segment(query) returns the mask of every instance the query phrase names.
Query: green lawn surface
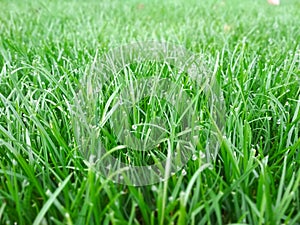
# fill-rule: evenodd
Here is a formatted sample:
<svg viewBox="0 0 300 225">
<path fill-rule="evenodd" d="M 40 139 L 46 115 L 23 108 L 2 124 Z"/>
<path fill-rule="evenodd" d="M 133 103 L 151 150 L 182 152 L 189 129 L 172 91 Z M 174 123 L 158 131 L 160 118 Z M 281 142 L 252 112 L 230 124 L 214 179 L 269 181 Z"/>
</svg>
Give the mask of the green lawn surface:
<svg viewBox="0 0 300 225">
<path fill-rule="evenodd" d="M 52 0 L 40 1 L 0 0 L 0 224 L 110 224 L 114 225 L 137 224 L 153 225 L 176 224 L 300 224 L 300 2 L 296 0 L 283 0 L 279 6 L 273 6 L 262 0 L 225 1 L 167 0 L 82 1 L 68 0 L 64 1 Z M 168 179 L 158 183 L 139 187 L 115 183 L 98 172 L 84 155 L 76 134 L 76 114 L 71 110 L 81 89 L 84 93 L 89 75 L 96 79 L 91 81 L 92 85 L 99 81 L 94 67 L 110 49 L 133 42 L 144 43 L 148 41 L 174 43 L 203 58 L 206 73 L 214 74 L 223 93 L 225 114 L 224 128 L 220 130 L 216 156 L 209 160 L 203 155 L 208 141 L 206 135 L 213 123 L 205 113 L 208 101 L 201 93 L 200 87 L 194 84 L 188 74 L 183 74 L 177 81 L 197 103 L 199 113 L 203 111 L 203 121 L 198 121 L 204 130 L 193 137 L 195 143 L 193 156 L 182 169 Z M 142 69 L 134 74 L 125 71 L 120 74 L 111 77 L 97 93 L 95 99 L 84 96 L 87 102 L 87 109 L 97 112 L 98 117 L 110 119 L 107 109 L 111 109 L 123 75 L 139 79 L 155 74 L 157 68 L 149 62 L 139 62 L 143 65 L 132 65 L 133 69 Z M 154 161 L 160 157 L 145 160 L 142 154 L 122 148 L 108 122 L 98 129 L 106 149 L 114 151 L 114 155 L 126 163 L 141 164 Z M 151 119 L 156 116 L 152 109 L 163 107 L 155 113 L 161 113 L 169 107 L 156 100 L 145 106 L 145 118 Z M 162 77 L 172 77 L 170 71 L 162 69 Z M 161 145 L 159 150 L 165 154 L 168 150 L 168 144 Z M 176 111 L 170 109 L 167 116 L 177 118 Z M 166 137 L 171 143 L 177 137 Z M 92 131 L 87 128 L 81 132 Z M 138 119 L 139 112 L 134 112 Z"/>
</svg>

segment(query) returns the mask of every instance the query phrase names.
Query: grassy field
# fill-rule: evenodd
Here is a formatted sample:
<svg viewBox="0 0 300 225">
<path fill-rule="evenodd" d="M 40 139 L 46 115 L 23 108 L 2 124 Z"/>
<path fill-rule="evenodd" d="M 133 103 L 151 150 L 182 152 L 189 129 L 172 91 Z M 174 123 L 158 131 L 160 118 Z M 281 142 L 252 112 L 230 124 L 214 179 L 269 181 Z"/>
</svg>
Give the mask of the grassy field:
<svg viewBox="0 0 300 225">
<path fill-rule="evenodd" d="M 296 0 L 283 1 L 280 6 L 272 6 L 263 1 L 238 1 L 154 0 L 98 1 L 52 0 L 42 1 L 0 0 L 0 31 L 0 224 L 150 224 L 154 225 L 175 224 L 300 224 L 300 3 Z M 110 49 L 132 42 L 150 41 L 174 43 L 201 57 L 206 73 L 214 74 L 223 92 L 226 121 L 218 136 L 220 145 L 216 145 L 217 155 L 209 160 L 205 154 L 210 129 L 214 123 L 205 110 L 209 102 L 186 72 L 176 80 L 196 103 L 200 132 L 193 136 L 193 155 L 183 168 L 171 177 L 158 183 L 139 187 L 115 183 L 101 174 L 85 156 L 80 141 L 76 136 L 76 116 L 73 110 L 79 93 L 90 93 L 87 84 L 95 85 L 101 79 L 94 67 Z M 169 135 L 161 145 L 149 153 L 152 158 L 131 150 L 118 141 L 109 121 L 123 77 L 142 79 L 160 71 L 161 76 L 172 80 L 172 72 L 176 73 L 176 68 L 158 70 L 154 63 L 142 62 L 131 66 L 134 73 L 125 69 L 119 74 L 113 74 L 94 96 L 84 95 L 86 102 L 80 109 L 90 110 L 86 122 L 94 123 L 95 116 L 101 118 L 102 123 L 98 128 L 99 138 L 105 147 L 123 162 L 138 165 L 155 162 L 159 154 L 174 149 L 175 136 Z M 148 121 L 167 110 L 169 118 L 176 120 L 177 113 L 158 99 L 139 105 L 144 111 L 144 119 Z M 88 127 L 81 130 L 89 138 L 94 138 L 92 129 Z M 141 114 L 133 110 L 133 119 L 136 124 L 141 118 Z M 90 73 L 93 79 L 87 82 Z"/>
</svg>

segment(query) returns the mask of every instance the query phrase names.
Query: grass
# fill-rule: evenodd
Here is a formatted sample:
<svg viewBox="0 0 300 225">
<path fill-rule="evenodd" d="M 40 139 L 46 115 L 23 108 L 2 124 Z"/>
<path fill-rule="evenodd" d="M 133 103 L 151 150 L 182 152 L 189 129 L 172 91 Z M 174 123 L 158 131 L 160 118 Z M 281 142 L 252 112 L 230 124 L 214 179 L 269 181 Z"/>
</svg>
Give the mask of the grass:
<svg viewBox="0 0 300 225">
<path fill-rule="evenodd" d="M 140 1 L 130 0 L 122 2 L 113 0 L 109 2 L 89 0 L 85 2 L 72 1 L 12 1 L 2 0 L 0 6 L 3 9 L 0 18 L 0 224 L 187 224 L 300 224 L 300 58 L 299 2 L 295 0 L 285 1 L 278 7 L 269 6 L 265 1 L 179 1 Z M 95 99 L 85 94 L 88 74 L 93 74 L 93 86 L 102 80 L 93 70 L 94 62 L 98 62 L 111 49 L 124 44 L 149 40 L 175 43 L 202 57 L 208 73 L 214 72 L 223 92 L 226 111 L 226 120 L 221 134 L 218 152 L 214 160 L 207 160 L 203 155 L 208 141 L 207 136 L 213 124 L 205 110 L 209 104 L 199 88 L 186 73 L 173 82 L 182 86 L 196 104 L 200 118 L 196 125 L 202 128 L 195 138 L 194 154 L 181 171 L 160 183 L 139 187 L 116 184 L 99 174 L 80 150 L 81 143 L 76 136 L 76 117 L 70 109 L 76 102 L 76 96 L 82 91 L 82 98 L 90 100 L 82 110 L 92 110 L 86 122 L 98 124 L 93 117 L 95 111 L 103 123 L 98 131 L 103 145 L 125 163 L 133 162 L 138 165 L 155 161 L 176 147 L 177 136 L 171 133 L 161 145 L 146 156 L 123 146 L 113 132 L 110 122 L 112 106 L 117 100 L 118 87 L 131 79 L 141 79 L 159 71 L 161 77 L 170 78 L 177 72 L 175 67 L 170 71 L 147 62 L 131 66 L 109 80 L 98 93 Z M 164 125 L 178 123 L 176 111 L 163 101 L 153 99 L 148 105 L 142 102 L 132 111 L 131 122 L 136 124 L 141 119 L 149 121 L 158 115 L 162 117 L 167 114 L 170 121 Z M 89 132 L 89 140 L 97 140 L 92 128 L 85 126 L 80 132 Z M 142 126 L 136 130 L 143 136 L 148 127 Z M 167 129 L 176 132 L 181 130 L 171 126 Z"/>
</svg>

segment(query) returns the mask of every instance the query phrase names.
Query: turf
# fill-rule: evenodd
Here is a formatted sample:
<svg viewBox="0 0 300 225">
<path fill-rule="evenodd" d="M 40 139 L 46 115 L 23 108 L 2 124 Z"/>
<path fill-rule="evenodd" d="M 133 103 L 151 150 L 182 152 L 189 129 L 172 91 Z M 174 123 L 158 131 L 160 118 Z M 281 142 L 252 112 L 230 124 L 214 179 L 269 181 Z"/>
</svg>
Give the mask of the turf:
<svg viewBox="0 0 300 225">
<path fill-rule="evenodd" d="M 300 4 L 297 0 L 283 1 L 279 7 L 270 6 L 264 1 L 196 1 L 192 0 L 140 1 L 72 1 L 15 1 L 1 0 L 0 5 L 1 11 L 0 19 L 0 224 L 210 224 L 300 224 L 300 17 Z M 199 101 L 198 112 L 202 112 L 203 120 L 198 121 L 203 131 L 194 136 L 195 152 L 183 169 L 170 178 L 155 184 L 139 187 L 117 184 L 101 175 L 80 149 L 81 142 L 76 137 L 76 115 L 73 107 L 79 92 L 84 90 L 89 73 L 96 77 L 93 65 L 111 49 L 132 42 L 150 41 L 175 43 L 201 56 L 206 66 L 206 72 L 215 74 L 224 95 L 225 123 L 219 135 L 219 146 L 215 158 L 209 160 L 204 156 L 208 130 L 214 124 L 205 113 L 208 101 L 186 73 L 176 81 L 184 88 L 194 101 Z M 96 100 L 87 95 L 81 96 L 89 101 L 84 110 L 95 111 L 103 123 L 99 130 L 102 143 L 124 162 L 139 165 L 151 163 L 160 157 L 159 152 L 165 153 L 174 147 L 175 136 L 169 135 L 167 143 L 150 153 L 156 157 L 147 157 L 122 146 L 106 121 L 111 118 L 110 111 L 122 77 L 144 78 L 158 71 L 152 62 L 142 62 L 119 74 L 120 79 L 109 80 L 98 93 Z M 151 103 L 139 102 L 144 114 L 137 110 L 132 112 L 133 123 L 137 123 L 142 116 L 146 121 L 168 110 L 168 117 L 175 121 L 178 116 L 174 110 L 162 101 L 145 99 Z M 172 77 L 163 65 L 160 73 L 162 77 Z M 81 132 L 92 132 L 88 125 Z M 95 123 L 92 116 L 86 122 Z M 139 131 L 144 135 L 142 127 Z"/>
</svg>

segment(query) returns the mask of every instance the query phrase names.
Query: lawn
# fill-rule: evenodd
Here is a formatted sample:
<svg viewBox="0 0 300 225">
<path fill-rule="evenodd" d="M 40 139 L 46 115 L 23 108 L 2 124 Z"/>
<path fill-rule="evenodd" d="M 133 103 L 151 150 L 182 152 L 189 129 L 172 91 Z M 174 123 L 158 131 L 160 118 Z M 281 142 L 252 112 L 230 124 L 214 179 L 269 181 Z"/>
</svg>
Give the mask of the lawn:
<svg viewBox="0 0 300 225">
<path fill-rule="evenodd" d="M 0 29 L 0 224 L 109 224 L 116 225 L 137 224 L 154 225 L 177 224 L 300 224 L 300 3 L 296 0 L 283 0 L 280 6 L 271 6 L 265 0 L 221 1 L 172 0 L 78 1 L 72 0 L 20 1 L 0 0 Z"/>
</svg>

